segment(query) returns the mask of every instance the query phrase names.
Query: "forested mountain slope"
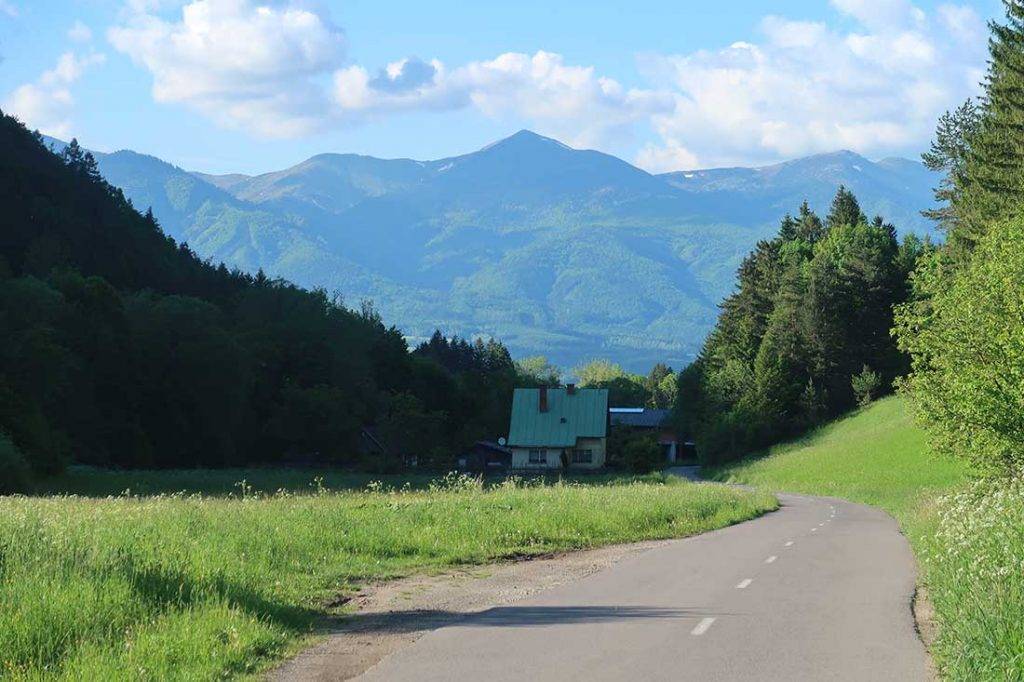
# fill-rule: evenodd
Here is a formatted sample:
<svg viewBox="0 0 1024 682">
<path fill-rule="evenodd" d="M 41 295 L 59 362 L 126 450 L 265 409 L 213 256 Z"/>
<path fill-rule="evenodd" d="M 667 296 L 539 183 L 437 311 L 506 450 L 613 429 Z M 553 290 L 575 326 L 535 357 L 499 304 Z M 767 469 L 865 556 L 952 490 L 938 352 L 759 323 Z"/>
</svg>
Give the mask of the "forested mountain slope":
<svg viewBox="0 0 1024 682">
<path fill-rule="evenodd" d="M 928 230 L 919 208 L 930 205 L 933 175 L 918 163 L 905 160 L 870 161 L 850 152 L 816 156 L 762 169 L 721 169 L 654 176 L 610 155 L 572 148 L 524 130 L 474 153 L 436 161 L 386 160 L 348 154 L 322 154 L 288 169 L 257 176 L 193 174 L 131 151 L 97 156 L 101 171 L 142 209 L 150 205 L 166 231 L 204 256 L 249 270 L 261 268 L 306 286 L 322 286 L 354 302 L 367 297 L 410 338 L 426 337 L 437 327 L 467 336 L 499 336 L 516 355 L 544 353 L 565 366 L 593 356 L 609 357 L 636 371 L 662 360 L 681 365 L 692 356 L 714 321 L 717 303 L 731 291 L 740 259 L 758 239 L 768 235 L 782 214 L 806 199 L 823 211 L 840 183 L 852 187 L 869 215 L 880 213 L 903 230 Z"/>
<path fill-rule="evenodd" d="M 506 429 L 511 386 L 523 383 L 503 345 L 437 338 L 433 345 L 411 353 L 398 330 L 386 326 L 372 308 L 348 309 L 322 291 L 306 291 L 284 281 L 209 264 L 165 234 L 151 215 L 138 213 L 120 190 L 104 181 L 92 156 L 73 143 L 54 155 L 13 117 L 0 115 L 0 340 L 0 494 L 22 488 L 31 474 L 52 473 L 70 462 L 131 467 L 225 466 L 286 460 L 352 463 L 361 455 L 362 428 L 373 427 L 388 450 L 359 463 L 378 470 L 394 467 L 407 452 L 448 457 L 478 437 L 496 438 Z M 190 198 L 205 192 L 202 205 L 237 203 L 219 190 L 146 157 L 132 159 L 164 174 L 165 187 L 187 187 L 186 196 L 166 193 L 167 205 L 187 211 Z M 126 154 L 105 157 L 117 164 Z"/>
</svg>

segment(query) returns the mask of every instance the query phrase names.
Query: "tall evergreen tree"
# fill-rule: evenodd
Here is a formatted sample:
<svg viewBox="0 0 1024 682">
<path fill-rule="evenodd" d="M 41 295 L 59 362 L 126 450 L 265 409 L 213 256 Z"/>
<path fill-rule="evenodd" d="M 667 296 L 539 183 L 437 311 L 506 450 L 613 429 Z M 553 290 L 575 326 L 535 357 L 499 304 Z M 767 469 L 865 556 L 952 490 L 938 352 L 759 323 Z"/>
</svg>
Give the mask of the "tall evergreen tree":
<svg viewBox="0 0 1024 682">
<path fill-rule="evenodd" d="M 826 224 L 829 229 L 844 225 L 855 225 L 861 222 L 866 222 L 866 218 L 862 212 L 858 201 L 851 191 L 841 184 L 832 202 L 829 213 L 826 218 Z"/>
<path fill-rule="evenodd" d="M 970 150 L 971 141 L 977 132 L 980 120 L 980 111 L 973 99 L 968 99 L 952 112 L 947 111 L 940 117 L 934 138 L 928 151 L 922 154 L 922 161 L 927 168 L 944 175 L 934 193 L 938 208 L 921 211 L 924 216 L 937 222 L 939 228 L 948 234 L 955 232 L 959 223 L 957 208 L 961 205 L 963 189 L 967 180 L 966 171 Z"/>
<path fill-rule="evenodd" d="M 948 236 L 956 251 L 970 252 L 993 221 L 1018 216 L 1024 206 L 1024 91 L 1024 2 L 1020 0 L 1004 0 L 1006 15 L 1005 23 L 990 22 L 989 65 L 982 99 L 980 120 L 967 139 L 969 148 L 962 177 L 954 176 L 952 181 L 960 186 L 959 195 L 953 194 L 956 223 Z"/>
</svg>

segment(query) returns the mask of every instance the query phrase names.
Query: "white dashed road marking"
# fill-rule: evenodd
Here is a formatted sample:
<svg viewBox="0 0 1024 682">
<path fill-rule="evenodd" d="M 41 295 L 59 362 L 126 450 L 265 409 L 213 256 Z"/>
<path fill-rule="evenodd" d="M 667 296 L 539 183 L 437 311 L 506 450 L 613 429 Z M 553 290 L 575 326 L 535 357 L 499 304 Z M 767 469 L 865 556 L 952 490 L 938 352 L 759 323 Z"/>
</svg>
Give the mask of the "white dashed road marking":
<svg viewBox="0 0 1024 682">
<path fill-rule="evenodd" d="M 773 555 L 768 557 L 765 561 L 766 564 L 770 564 L 777 560 L 777 555 Z"/>
<path fill-rule="evenodd" d="M 794 543 L 792 540 L 791 541 L 787 541 L 785 544 L 786 547 L 789 547 L 793 545 Z"/>
<path fill-rule="evenodd" d="M 745 579 L 736 585 L 736 589 L 744 589 L 747 587 L 752 583 L 752 579 L 748 578 L 749 579 Z"/>
<path fill-rule="evenodd" d="M 691 634 L 695 636 L 699 636 L 705 634 L 716 619 L 713 617 L 707 617 L 700 621 L 697 626 L 692 629 Z"/>
</svg>

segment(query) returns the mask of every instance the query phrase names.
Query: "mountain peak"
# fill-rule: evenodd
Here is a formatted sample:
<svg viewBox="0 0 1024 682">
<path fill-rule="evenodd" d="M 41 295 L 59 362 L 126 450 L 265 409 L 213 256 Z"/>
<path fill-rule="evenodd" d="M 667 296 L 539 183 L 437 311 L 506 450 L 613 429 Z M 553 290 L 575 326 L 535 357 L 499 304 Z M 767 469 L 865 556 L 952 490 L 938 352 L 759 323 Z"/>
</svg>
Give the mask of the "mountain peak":
<svg viewBox="0 0 1024 682">
<path fill-rule="evenodd" d="M 509 136 L 483 147 L 480 151 L 485 151 L 501 147 L 518 147 L 546 145 L 552 145 L 564 149 L 572 149 L 568 146 L 552 138 L 546 137 L 527 129 L 522 129 L 517 132 Z"/>
</svg>

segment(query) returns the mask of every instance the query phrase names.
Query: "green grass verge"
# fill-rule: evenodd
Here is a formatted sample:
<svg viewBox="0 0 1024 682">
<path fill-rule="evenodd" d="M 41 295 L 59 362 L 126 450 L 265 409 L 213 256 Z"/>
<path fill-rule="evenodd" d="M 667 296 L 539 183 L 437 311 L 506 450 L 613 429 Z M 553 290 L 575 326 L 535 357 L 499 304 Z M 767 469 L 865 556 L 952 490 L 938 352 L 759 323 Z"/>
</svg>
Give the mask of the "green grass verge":
<svg viewBox="0 0 1024 682">
<path fill-rule="evenodd" d="M 900 523 L 922 567 L 921 579 L 935 608 L 939 635 L 931 650 L 943 678 L 953 680 L 1024 680 L 1024 484 L 1019 481 L 972 482 L 971 473 L 963 463 L 930 455 L 923 432 L 914 425 L 901 398 L 888 398 L 789 444 L 780 445 L 752 458 L 705 472 L 713 479 L 751 484 L 761 489 L 832 496 L 877 506 L 891 513 Z"/>
<path fill-rule="evenodd" d="M 330 599 L 366 581 L 469 563 L 637 540 L 686 536 L 748 519 L 777 506 L 772 495 L 682 482 L 672 478 L 649 478 L 601 485 L 509 483 L 485 488 L 472 480 L 451 478 L 427 489 L 335 491 L 304 485 L 306 492 L 217 497 L 184 494 L 95 498 L 72 496 L 0 498 L 0 677 L 19 679 L 211 679 L 256 673 L 303 642 L 324 616 Z"/>
<path fill-rule="evenodd" d="M 903 522 L 909 523 L 915 520 L 922 504 L 967 482 L 968 470 L 959 462 L 930 455 L 923 432 L 914 425 L 902 398 L 890 397 L 852 415 L 816 430 L 796 441 L 776 446 L 751 458 L 706 472 L 711 479 L 740 482 L 790 492 L 840 497 L 881 507 Z"/>
</svg>

